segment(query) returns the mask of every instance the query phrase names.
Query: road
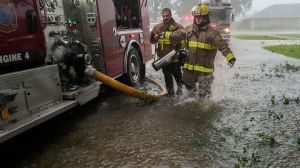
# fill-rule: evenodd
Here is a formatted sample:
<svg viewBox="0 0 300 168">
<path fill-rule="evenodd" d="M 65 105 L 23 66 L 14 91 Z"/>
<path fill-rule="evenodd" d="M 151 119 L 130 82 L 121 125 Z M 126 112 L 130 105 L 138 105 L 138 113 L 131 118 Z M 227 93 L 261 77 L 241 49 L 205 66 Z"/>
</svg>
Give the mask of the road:
<svg viewBox="0 0 300 168">
<path fill-rule="evenodd" d="M 216 65 L 215 78 L 212 89 L 212 98 L 204 101 L 198 99 L 184 91 L 183 95 L 172 98 L 165 98 L 155 103 L 148 104 L 129 96 L 119 93 L 104 95 L 89 103 L 66 113 L 44 124 L 0 145 L 1 157 L 1 163 L 7 167 L 80 167 L 84 168 L 105 167 L 220 167 L 300 167 L 300 100 L 296 98 L 300 96 L 300 60 L 290 58 L 264 50 L 260 47 L 267 45 L 300 43 L 296 40 L 286 41 L 245 41 L 233 39 L 230 43 L 237 59 L 235 67 L 229 69 L 224 57 L 219 55 L 216 59 Z M 147 67 L 147 75 L 164 84 L 161 71 L 155 72 L 149 63 Z M 151 86 L 145 86 L 144 89 L 151 89 Z"/>
</svg>

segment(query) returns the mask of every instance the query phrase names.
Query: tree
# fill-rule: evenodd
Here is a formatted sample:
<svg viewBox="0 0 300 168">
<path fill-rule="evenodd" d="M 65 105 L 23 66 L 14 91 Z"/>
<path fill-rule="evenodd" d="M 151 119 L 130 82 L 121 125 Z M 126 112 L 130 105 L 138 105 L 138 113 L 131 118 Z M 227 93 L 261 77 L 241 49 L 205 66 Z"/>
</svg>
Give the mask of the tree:
<svg viewBox="0 0 300 168">
<path fill-rule="evenodd" d="M 191 8 L 195 5 L 199 3 L 199 0 L 150 0 L 148 1 L 151 19 L 151 22 L 157 22 L 160 18 L 160 13 L 163 8 L 166 7 L 170 8 L 173 12 L 179 16 L 185 15 L 185 14 L 189 13 Z M 234 8 L 234 14 L 237 16 L 241 15 L 245 15 L 245 13 L 251 9 L 253 0 L 231 0 L 233 8 Z"/>
<path fill-rule="evenodd" d="M 232 5 L 234 9 L 234 12 L 236 16 L 242 15 L 244 16 L 246 12 L 250 10 L 252 7 L 252 1 L 254 0 L 232 0 Z"/>
<path fill-rule="evenodd" d="M 151 22 L 158 22 L 156 21 L 160 20 L 161 15 L 161 11 L 162 9 L 167 7 L 171 9 L 172 11 L 177 10 L 178 10 L 178 6 L 176 5 L 177 1 L 180 1 L 178 0 L 149 0 L 148 2 L 149 6 L 149 10 L 150 14 Z"/>
</svg>

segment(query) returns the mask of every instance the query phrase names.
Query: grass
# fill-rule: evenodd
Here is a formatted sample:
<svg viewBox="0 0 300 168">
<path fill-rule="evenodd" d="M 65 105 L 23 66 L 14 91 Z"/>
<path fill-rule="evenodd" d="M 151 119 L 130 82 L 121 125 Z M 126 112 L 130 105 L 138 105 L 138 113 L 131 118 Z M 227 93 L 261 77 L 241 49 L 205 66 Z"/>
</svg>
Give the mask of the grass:
<svg viewBox="0 0 300 168">
<path fill-rule="evenodd" d="M 296 38 L 300 38 L 300 34 L 276 34 L 276 36 L 289 37 Z"/>
<path fill-rule="evenodd" d="M 263 48 L 272 52 L 273 52 L 285 55 L 286 56 L 295 58 L 300 59 L 300 45 L 275 45 L 273 46 L 267 46 L 263 47 Z"/>
<path fill-rule="evenodd" d="M 278 37 L 270 35 L 245 35 L 247 34 L 241 35 L 242 34 L 238 35 L 234 35 L 232 36 L 238 39 L 247 40 L 287 40 L 287 38 L 285 37 Z"/>
</svg>

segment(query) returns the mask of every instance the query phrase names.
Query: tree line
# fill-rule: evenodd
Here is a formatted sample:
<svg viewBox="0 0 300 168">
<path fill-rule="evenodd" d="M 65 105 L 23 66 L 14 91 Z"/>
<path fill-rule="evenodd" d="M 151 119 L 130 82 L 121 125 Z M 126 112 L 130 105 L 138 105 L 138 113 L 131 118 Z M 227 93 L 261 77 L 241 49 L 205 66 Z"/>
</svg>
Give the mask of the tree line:
<svg viewBox="0 0 300 168">
<path fill-rule="evenodd" d="M 199 3 L 199 0 L 148 0 L 150 14 L 151 22 L 157 22 L 158 19 L 160 19 L 161 10 L 166 7 L 170 8 L 171 10 L 179 16 L 182 16 L 190 12 L 191 8 L 195 5 Z M 241 15 L 245 15 L 245 13 L 251 9 L 253 0 L 231 0 L 233 8 L 234 8 L 234 15 L 237 16 Z"/>
</svg>

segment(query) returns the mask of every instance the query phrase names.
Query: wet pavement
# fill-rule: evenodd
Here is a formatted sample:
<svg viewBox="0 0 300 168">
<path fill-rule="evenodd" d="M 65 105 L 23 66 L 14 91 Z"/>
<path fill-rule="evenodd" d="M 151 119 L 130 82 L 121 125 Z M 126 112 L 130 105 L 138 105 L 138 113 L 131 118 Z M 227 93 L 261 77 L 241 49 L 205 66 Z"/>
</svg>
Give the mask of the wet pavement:
<svg viewBox="0 0 300 168">
<path fill-rule="evenodd" d="M 231 46 L 237 58 L 237 62 L 234 68 L 229 68 L 226 63 L 225 58 L 220 56 L 216 58 L 216 68 L 215 77 L 212 89 L 212 98 L 208 100 L 200 100 L 184 91 L 183 95 L 172 98 L 165 98 L 157 102 L 149 104 L 120 93 L 105 95 L 83 106 L 70 111 L 0 145 L 1 157 L 1 162 L 4 167 L 82 167 L 86 168 L 103 167 L 192 167 L 300 167 L 300 60 L 290 58 L 264 50 L 260 46 L 279 44 L 300 43 L 300 41 L 247 41 L 232 39 Z M 155 72 L 149 63 L 146 74 L 164 84 L 161 71 Z"/>
</svg>

